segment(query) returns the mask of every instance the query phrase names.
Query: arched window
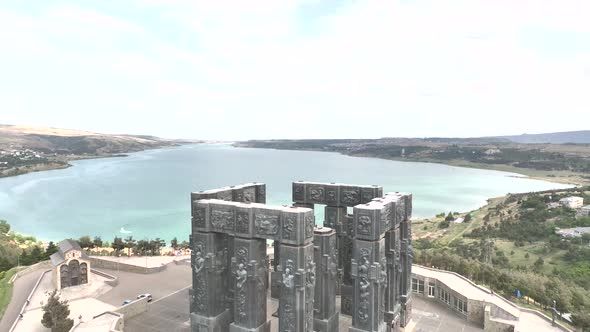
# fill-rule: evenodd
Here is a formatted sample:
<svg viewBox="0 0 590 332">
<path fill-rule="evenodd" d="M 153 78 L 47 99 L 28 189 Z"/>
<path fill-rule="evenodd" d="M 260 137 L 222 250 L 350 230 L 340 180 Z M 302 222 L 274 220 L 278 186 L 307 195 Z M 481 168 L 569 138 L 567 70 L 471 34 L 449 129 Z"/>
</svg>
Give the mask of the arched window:
<svg viewBox="0 0 590 332">
<path fill-rule="evenodd" d="M 70 281 L 71 279 L 70 284 L 71 286 L 75 286 L 80 284 L 80 275 L 79 277 L 80 272 L 80 268 L 79 261 L 77 260 L 71 260 L 68 267 L 69 267 Z"/>
</svg>

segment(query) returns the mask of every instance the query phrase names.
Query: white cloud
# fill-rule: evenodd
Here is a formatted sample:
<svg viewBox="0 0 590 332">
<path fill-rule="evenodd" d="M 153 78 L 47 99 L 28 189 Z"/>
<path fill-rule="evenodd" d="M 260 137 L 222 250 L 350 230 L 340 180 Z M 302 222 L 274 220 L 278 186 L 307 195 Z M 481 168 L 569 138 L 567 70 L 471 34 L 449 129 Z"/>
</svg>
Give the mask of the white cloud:
<svg viewBox="0 0 590 332">
<path fill-rule="evenodd" d="M 236 139 L 282 137 L 472 136 L 579 129 L 589 117 L 590 53 L 552 55 L 523 44 L 523 32 L 531 27 L 590 34 L 590 23 L 584 15 L 590 7 L 584 0 L 486 1 L 355 1 L 328 11 L 320 1 L 181 1 L 144 0 L 135 2 L 134 17 L 75 6 L 49 8 L 40 15 L 0 12 L 0 30 L 12 32 L 0 38 L 0 44 L 9 51 L 0 55 L 0 71 L 7 68 L 12 75 L 45 82 L 42 87 L 31 84 L 0 84 L 0 88 L 10 88 L 10 98 L 0 98 L 0 108 L 16 110 L 6 120 L 22 123 L 33 119 L 98 131 L 141 132 L 170 136 Z M 143 12 L 157 13 L 161 21 L 155 24 L 140 19 Z M 81 110 L 94 116 L 79 118 L 70 116 Z M 16 67 L 34 67 L 37 71 L 16 71 Z M 551 117 L 567 110 L 573 117 Z M 27 96 L 51 95 L 32 102 Z M 308 15 L 302 16 L 302 3 Z"/>
</svg>

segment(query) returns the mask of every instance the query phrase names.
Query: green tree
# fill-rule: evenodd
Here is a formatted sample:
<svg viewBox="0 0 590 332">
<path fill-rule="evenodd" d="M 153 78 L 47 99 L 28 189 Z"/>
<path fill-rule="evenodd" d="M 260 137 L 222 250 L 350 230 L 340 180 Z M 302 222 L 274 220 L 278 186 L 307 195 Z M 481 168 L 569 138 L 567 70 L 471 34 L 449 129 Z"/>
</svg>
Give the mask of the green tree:
<svg viewBox="0 0 590 332">
<path fill-rule="evenodd" d="M 136 240 L 132 238 L 134 237 L 132 236 L 128 236 L 130 237 L 125 238 L 124 244 L 124 248 L 127 248 L 128 250 L 128 254 L 130 257 L 131 249 L 132 247 L 133 249 L 136 245 Z"/>
<path fill-rule="evenodd" d="M 5 220 L 0 220 L 0 234 L 5 234 L 9 232 L 10 230 L 10 224 Z"/>
<path fill-rule="evenodd" d="M 583 312 L 584 311 L 580 311 L 578 312 L 574 312 L 571 317 L 573 321 L 574 325 L 580 328 L 585 332 L 590 331 L 590 313 L 589 311 Z"/>
<path fill-rule="evenodd" d="M 41 322 L 44 327 L 50 328 L 52 332 L 68 332 L 72 328 L 74 321 L 68 318 L 70 312 L 69 308 L 68 301 L 64 300 L 60 300 L 57 290 L 53 290 L 49 295 L 47 302 L 43 307 L 43 317 Z"/>
<path fill-rule="evenodd" d="M 171 240 L 170 244 L 173 249 L 176 250 L 178 249 L 178 241 L 176 237 L 175 237 Z"/>
<path fill-rule="evenodd" d="M 100 236 L 95 236 L 93 240 L 93 244 L 95 248 L 99 248 L 103 246 L 103 242 Z"/>
<path fill-rule="evenodd" d="M 81 248 L 86 249 L 90 249 L 94 247 L 94 243 L 90 236 L 86 235 L 79 238 L 78 242 Z"/>
<path fill-rule="evenodd" d="M 534 266 L 535 271 L 540 271 L 544 264 L 544 260 L 540 257 L 537 257 L 539 258 L 535 261 L 533 266 Z"/>
<path fill-rule="evenodd" d="M 53 254 L 59 250 L 53 241 L 50 241 L 45 251 L 45 259 L 49 259 L 49 257 Z"/>
<path fill-rule="evenodd" d="M 472 216 L 469 212 L 468 214 L 466 214 L 464 218 L 464 222 L 470 222 L 472 220 Z"/>
<path fill-rule="evenodd" d="M 182 249 L 188 249 L 190 246 L 189 242 L 185 241 L 182 241 L 179 246 Z"/>
<path fill-rule="evenodd" d="M 452 213 L 450 211 L 446 217 L 445 216 L 445 221 L 449 222 L 454 220 L 454 217 Z"/>
<path fill-rule="evenodd" d="M 123 238 L 117 237 L 115 237 L 112 242 L 111 246 L 115 251 L 119 252 L 125 248 L 125 244 L 122 239 Z"/>
</svg>

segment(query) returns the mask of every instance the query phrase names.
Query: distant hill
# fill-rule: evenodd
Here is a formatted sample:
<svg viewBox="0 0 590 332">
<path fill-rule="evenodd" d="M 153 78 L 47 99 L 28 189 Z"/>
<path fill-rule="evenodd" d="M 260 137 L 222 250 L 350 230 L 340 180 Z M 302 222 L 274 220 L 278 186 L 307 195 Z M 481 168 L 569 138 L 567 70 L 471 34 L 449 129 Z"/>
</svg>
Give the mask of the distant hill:
<svg viewBox="0 0 590 332">
<path fill-rule="evenodd" d="M 590 130 L 585 130 L 583 131 L 557 132 L 555 133 L 533 134 L 526 134 L 511 136 L 501 136 L 496 138 L 502 138 L 507 139 L 513 142 L 526 144 L 535 143 L 543 143 L 562 144 L 569 143 L 586 144 L 590 143 Z"/>
<path fill-rule="evenodd" d="M 80 155 L 108 155 L 139 151 L 161 147 L 175 145 L 175 142 L 151 136 L 113 135 L 94 133 L 85 131 L 55 128 L 5 125 L 0 125 L 0 150 L 23 149 L 30 149 L 45 153 L 55 153 L 65 155 L 69 154 Z"/>
</svg>

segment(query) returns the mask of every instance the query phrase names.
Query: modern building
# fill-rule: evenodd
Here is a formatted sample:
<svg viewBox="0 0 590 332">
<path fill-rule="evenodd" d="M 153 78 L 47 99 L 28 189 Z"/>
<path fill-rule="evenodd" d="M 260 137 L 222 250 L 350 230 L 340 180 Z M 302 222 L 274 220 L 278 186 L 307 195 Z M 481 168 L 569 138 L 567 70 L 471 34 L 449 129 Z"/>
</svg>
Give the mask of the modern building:
<svg viewBox="0 0 590 332">
<path fill-rule="evenodd" d="M 584 202 L 583 197 L 573 196 L 572 196 L 560 199 L 559 203 L 563 206 L 568 208 L 575 209 L 583 207 Z"/>
<path fill-rule="evenodd" d="M 417 265 L 413 265 L 412 272 L 411 288 L 414 296 L 419 296 L 445 305 L 452 309 L 459 316 L 482 327 L 484 331 L 507 332 L 516 332 L 569 331 L 568 329 L 560 325 L 553 326 L 550 318 L 537 311 L 520 307 L 487 289 L 477 285 L 468 279 L 456 273 Z"/>
<path fill-rule="evenodd" d="M 90 269 L 91 267 L 89 258 L 76 241 L 68 239 L 63 241 L 58 244 L 58 251 L 49 257 L 53 266 L 53 277 L 55 289 L 59 289 L 90 283 Z"/>
</svg>

